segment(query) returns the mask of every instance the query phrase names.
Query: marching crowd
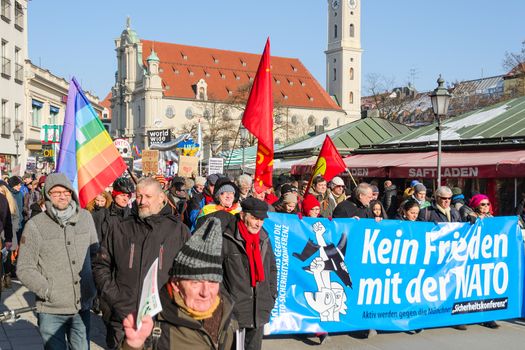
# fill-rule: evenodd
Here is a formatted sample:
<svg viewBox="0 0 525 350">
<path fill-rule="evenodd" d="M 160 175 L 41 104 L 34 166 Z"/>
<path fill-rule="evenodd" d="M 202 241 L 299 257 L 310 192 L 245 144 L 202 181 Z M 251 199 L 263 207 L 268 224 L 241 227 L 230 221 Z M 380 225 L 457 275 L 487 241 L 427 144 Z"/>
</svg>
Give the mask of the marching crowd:
<svg viewBox="0 0 525 350">
<path fill-rule="evenodd" d="M 220 349 L 232 348 L 261 349 L 264 325 L 268 322 L 277 292 L 277 271 L 273 251 L 263 222 L 270 210 L 305 217 L 389 219 L 436 222 L 472 222 L 493 215 L 488 195 L 477 193 L 467 200 L 460 188 L 438 187 L 429 198 L 426 186 L 415 179 L 402 193 L 390 180 L 384 181 L 382 195 L 376 184 L 359 183 L 349 196 L 343 178 L 335 177 L 329 182 L 319 175 L 310 182 L 286 179 L 275 189 L 256 192 L 250 175 L 241 175 L 234 181 L 220 174 L 192 178 L 153 176 L 135 180 L 124 177 L 118 178 L 107 191 L 102 192 L 83 209 L 71 183 L 64 174 L 54 173 L 44 177 L 27 174 L 22 177 L 12 176 L 0 182 L 0 221 L 4 255 L 2 287 L 9 288 L 11 278 L 16 278 L 36 295 L 38 324 L 46 349 L 88 349 L 91 311 L 102 315 L 107 331 L 107 348 L 114 349 Z M 145 316 L 141 329 L 136 328 L 136 317 L 145 275 L 158 258 L 158 282 L 163 311 L 153 319 Z M 487 322 L 486 327 L 497 328 L 496 322 Z"/>
</svg>

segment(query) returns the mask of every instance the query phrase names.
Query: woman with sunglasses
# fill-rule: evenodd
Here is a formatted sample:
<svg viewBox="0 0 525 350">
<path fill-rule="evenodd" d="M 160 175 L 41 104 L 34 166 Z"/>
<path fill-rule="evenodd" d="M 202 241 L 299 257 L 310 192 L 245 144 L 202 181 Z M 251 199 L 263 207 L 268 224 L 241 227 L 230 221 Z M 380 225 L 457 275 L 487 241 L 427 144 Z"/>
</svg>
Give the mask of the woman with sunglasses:
<svg viewBox="0 0 525 350">
<path fill-rule="evenodd" d="M 487 195 L 481 194 L 476 194 L 470 199 L 469 206 L 473 211 L 469 213 L 467 218 L 469 222 L 473 224 L 478 218 L 482 219 L 486 217 L 493 217 L 492 212 L 491 204 L 489 199 Z"/>
<path fill-rule="evenodd" d="M 478 218 L 483 219 L 489 217 L 493 217 L 491 205 L 489 197 L 483 194 L 475 194 L 471 199 L 468 206 L 474 210 L 468 214 L 468 221 L 472 224 L 474 224 Z M 483 326 L 494 329 L 500 326 L 494 321 L 489 321 L 481 323 Z"/>
</svg>

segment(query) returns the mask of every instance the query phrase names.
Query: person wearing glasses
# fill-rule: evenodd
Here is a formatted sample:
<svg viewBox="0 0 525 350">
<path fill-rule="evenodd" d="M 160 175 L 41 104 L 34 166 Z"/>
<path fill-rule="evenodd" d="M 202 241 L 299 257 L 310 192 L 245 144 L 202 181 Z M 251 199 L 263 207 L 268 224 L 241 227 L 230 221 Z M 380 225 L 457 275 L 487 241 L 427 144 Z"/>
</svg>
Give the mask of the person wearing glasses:
<svg viewBox="0 0 525 350">
<path fill-rule="evenodd" d="M 36 302 L 39 328 L 46 349 L 89 349 L 90 310 L 92 302 L 96 295 L 96 290 L 91 267 L 91 262 L 99 247 L 95 225 L 91 215 L 87 210 L 80 208 L 78 198 L 69 179 L 63 173 L 53 173 L 46 177 L 44 194 L 46 211 L 35 216 L 26 223 L 20 242 L 17 270 L 19 281 L 38 297 Z"/>
<path fill-rule="evenodd" d="M 437 223 L 444 222 L 462 222 L 459 212 L 455 208 L 451 206 L 452 191 L 449 187 L 445 186 L 441 186 L 435 191 L 434 200 L 431 205 L 425 208 L 421 209 L 418 217 L 418 221 L 433 222 Z"/>
<path fill-rule="evenodd" d="M 488 217 L 493 217 L 491 204 L 489 199 L 487 195 L 481 194 L 475 194 L 471 199 L 469 203 L 469 207 L 473 210 L 468 213 L 467 220 L 464 220 L 473 224 L 478 218 L 482 219 Z"/>
</svg>

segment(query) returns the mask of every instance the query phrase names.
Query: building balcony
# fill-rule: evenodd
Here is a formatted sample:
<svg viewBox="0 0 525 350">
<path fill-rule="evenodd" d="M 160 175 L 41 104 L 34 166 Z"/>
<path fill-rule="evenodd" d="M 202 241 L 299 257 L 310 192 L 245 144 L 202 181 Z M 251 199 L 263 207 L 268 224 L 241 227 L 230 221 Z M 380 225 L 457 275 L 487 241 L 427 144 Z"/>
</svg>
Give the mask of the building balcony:
<svg viewBox="0 0 525 350">
<path fill-rule="evenodd" d="M 16 3 L 15 10 L 15 28 L 20 31 L 23 31 L 24 23 L 24 13 L 22 8 L 20 4 Z"/>
<path fill-rule="evenodd" d="M 15 64 L 15 81 L 20 84 L 24 83 L 23 82 L 24 74 L 24 69 L 23 65 L 16 63 Z"/>
<path fill-rule="evenodd" d="M 5 78 L 9 79 L 11 76 L 11 60 L 5 57 L 2 57 L 2 64 L 1 75 Z"/>
</svg>

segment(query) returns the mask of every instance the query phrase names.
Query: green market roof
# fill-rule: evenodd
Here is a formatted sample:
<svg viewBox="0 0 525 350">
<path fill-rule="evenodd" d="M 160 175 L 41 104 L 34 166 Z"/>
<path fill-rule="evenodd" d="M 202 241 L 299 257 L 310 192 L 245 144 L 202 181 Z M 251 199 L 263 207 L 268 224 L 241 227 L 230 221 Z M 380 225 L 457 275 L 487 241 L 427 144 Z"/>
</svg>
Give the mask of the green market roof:
<svg viewBox="0 0 525 350">
<path fill-rule="evenodd" d="M 360 147 L 362 145 L 366 145 L 378 143 L 390 138 L 412 132 L 413 128 L 381 118 L 373 118 L 371 117 L 358 120 L 315 136 L 309 135 L 297 142 L 287 145 L 275 152 L 275 158 L 282 158 L 306 157 L 318 154 L 327 134 L 331 138 L 337 148 L 342 155 L 348 154 L 353 150 Z"/>
<path fill-rule="evenodd" d="M 493 105 L 448 119 L 442 122 L 442 139 L 444 147 L 455 147 L 466 148 L 510 144 L 514 146 L 525 143 L 525 97 L 520 97 Z M 416 129 L 411 132 L 395 136 L 375 145 L 371 143 L 360 148 L 358 152 L 385 150 L 393 149 L 400 150 L 409 148 L 414 149 L 428 149 L 429 144 L 435 146 L 437 141 L 436 121 L 434 124 Z"/>
</svg>

